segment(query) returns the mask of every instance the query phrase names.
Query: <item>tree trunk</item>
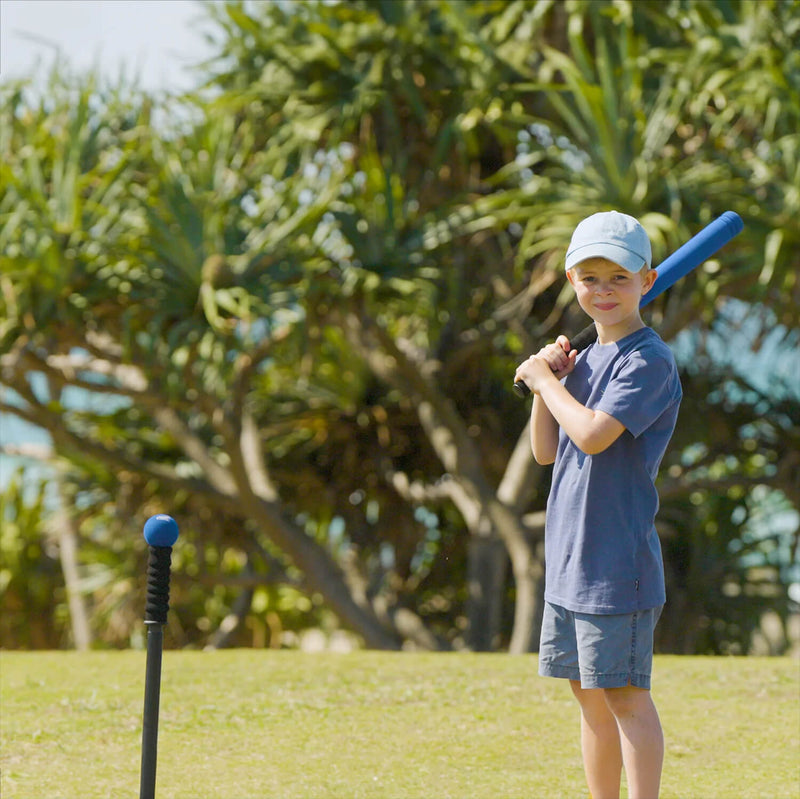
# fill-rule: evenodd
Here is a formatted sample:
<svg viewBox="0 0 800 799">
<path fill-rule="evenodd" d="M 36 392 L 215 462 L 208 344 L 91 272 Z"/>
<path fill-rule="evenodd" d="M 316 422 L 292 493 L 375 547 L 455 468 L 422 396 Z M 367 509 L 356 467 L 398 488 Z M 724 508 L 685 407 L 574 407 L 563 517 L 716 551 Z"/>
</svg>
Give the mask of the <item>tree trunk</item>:
<svg viewBox="0 0 800 799">
<path fill-rule="evenodd" d="M 379 649 L 399 649 L 400 637 L 384 627 L 370 607 L 363 607 L 356 602 L 347 584 L 343 573 L 328 553 L 318 544 L 307 537 L 304 532 L 285 519 L 279 509 L 273 509 L 273 504 L 246 491 L 241 500 L 249 515 L 260 521 L 264 530 L 303 573 L 305 582 L 310 592 L 318 592 L 324 596 L 329 606 L 345 625 L 358 634 L 362 636 L 367 647 Z"/>
<path fill-rule="evenodd" d="M 509 654 L 524 654 L 535 650 L 538 640 L 536 633 L 541 623 L 541 606 L 540 599 L 544 570 L 541 561 L 534 556 L 530 547 L 513 547 L 510 552 L 516 588 L 514 625 L 509 650 Z"/>
<path fill-rule="evenodd" d="M 234 635 L 241 626 L 251 607 L 255 591 L 253 587 L 246 587 L 235 600 L 230 612 L 225 618 L 211 637 L 205 649 L 210 650 L 220 649 L 230 645 Z"/>
<path fill-rule="evenodd" d="M 457 488 L 452 497 L 472 532 L 485 528 L 504 543 L 511 560 L 517 593 L 511 652 L 526 652 L 533 649 L 538 610 L 539 583 L 543 574 L 543 565 L 536 559 L 529 535 L 519 517 L 541 472 L 532 457 L 527 429 L 522 431 L 500 486 L 495 494 L 484 470 L 480 453 L 468 434 L 466 425 L 453 402 L 428 378 L 426 364 L 415 361 L 362 307 L 344 318 L 344 329 L 376 375 L 401 388 L 405 395 L 414 399 L 418 418 L 445 471 Z M 493 616 L 502 599 L 502 585 L 492 576 L 492 569 L 484 570 L 484 564 L 471 559 L 469 576 L 478 575 L 475 585 L 470 587 L 471 617 L 478 627 L 474 639 L 483 647 L 492 636 Z M 481 545 L 479 541 L 473 557 L 478 558 Z M 482 621 L 478 617 L 479 612 L 487 614 Z"/>
<path fill-rule="evenodd" d="M 522 518 L 523 537 L 509 534 L 503 538 L 512 562 L 516 589 L 514 624 L 509 649 L 510 653 L 519 654 L 538 650 L 543 603 L 544 583 L 544 549 L 543 544 L 545 513 L 541 511 L 521 516 L 535 488 L 543 479 L 544 471 L 532 458 L 529 428 L 526 424 L 519 436 L 497 491 L 498 501 L 517 519 Z"/>
<path fill-rule="evenodd" d="M 501 629 L 503 603 L 508 565 L 508 553 L 504 544 L 498 537 L 473 534 L 468 545 L 468 646 L 474 651 L 492 651 L 497 648 Z"/>
<path fill-rule="evenodd" d="M 58 540 L 60 561 L 65 583 L 74 648 L 79 651 L 87 651 L 91 645 L 91 632 L 86 609 L 80 589 L 80 580 L 78 566 L 78 535 L 73 520 L 68 511 L 60 478 L 57 478 L 59 487 L 60 507 L 56 513 L 53 524 L 54 530 Z"/>
</svg>

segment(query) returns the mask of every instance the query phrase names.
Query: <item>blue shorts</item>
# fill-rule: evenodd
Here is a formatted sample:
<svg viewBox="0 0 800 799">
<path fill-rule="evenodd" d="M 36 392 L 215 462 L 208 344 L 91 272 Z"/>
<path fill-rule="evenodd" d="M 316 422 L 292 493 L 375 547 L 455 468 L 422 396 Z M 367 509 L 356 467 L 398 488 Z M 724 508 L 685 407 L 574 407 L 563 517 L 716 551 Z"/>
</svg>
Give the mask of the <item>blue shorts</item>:
<svg viewBox="0 0 800 799">
<path fill-rule="evenodd" d="M 580 681 L 582 688 L 616 688 L 630 685 L 650 690 L 653 653 L 653 635 L 662 607 L 620 615 L 602 615 L 573 612 L 545 601 L 539 656 L 539 675 Z"/>
</svg>

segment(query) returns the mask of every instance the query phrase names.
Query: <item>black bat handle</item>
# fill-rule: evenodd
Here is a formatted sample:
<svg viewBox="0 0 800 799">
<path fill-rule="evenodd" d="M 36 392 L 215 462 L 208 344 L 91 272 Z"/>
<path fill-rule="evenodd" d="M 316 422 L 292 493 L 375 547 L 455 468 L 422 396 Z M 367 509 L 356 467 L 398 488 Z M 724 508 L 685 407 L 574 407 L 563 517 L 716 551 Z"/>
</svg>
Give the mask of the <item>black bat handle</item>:
<svg viewBox="0 0 800 799">
<path fill-rule="evenodd" d="M 570 348 L 579 352 L 585 349 L 597 340 L 597 331 L 594 323 L 591 323 L 570 340 Z M 513 388 L 515 392 L 519 397 L 523 398 L 527 396 L 531 393 L 527 385 L 521 380 L 514 382 Z"/>
</svg>

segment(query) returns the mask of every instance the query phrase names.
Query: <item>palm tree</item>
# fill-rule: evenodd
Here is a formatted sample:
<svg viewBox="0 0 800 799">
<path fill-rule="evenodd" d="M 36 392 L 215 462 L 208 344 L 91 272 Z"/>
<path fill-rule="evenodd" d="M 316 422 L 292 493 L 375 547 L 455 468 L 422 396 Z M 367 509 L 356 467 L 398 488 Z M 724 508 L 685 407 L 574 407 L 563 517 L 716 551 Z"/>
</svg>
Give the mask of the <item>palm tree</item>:
<svg viewBox="0 0 800 799">
<path fill-rule="evenodd" d="M 36 105 L 22 88 L 4 93 L 0 207 L 3 379 L 23 400 L 5 408 L 53 431 L 56 451 L 75 465 L 76 504 L 92 495 L 98 527 L 129 529 L 121 519 L 169 508 L 184 519 L 187 563 L 217 588 L 216 622 L 230 609 L 234 626 L 278 591 L 305 593 L 316 621 L 322 601 L 372 646 L 461 646 L 457 619 L 467 614 L 471 647 L 534 648 L 542 579 L 542 522 L 548 475 L 529 457 L 525 408 L 508 389 L 514 363 L 555 333 L 580 326 L 561 278 L 563 249 L 577 220 L 599 208 L 618 207 L 642 218 L 659 260 L 718 212 L 731 206 L 745 217 L 746 231 L 725 254 L 726 270 L 712 263 L 657 303 L 652 320 L 668 338 L 726 296 L 773 303 L 788 330 L 797 325 L 790 252 L 796 233 L 782 207 L 794 208 L 797 162 L 796 95 L 775 65 L 793 58 L 792 4 L 625 3 L 425 2 L 214 4 L 219 55 L 204 66 L 209 91 L 177 102 L 174 126 L 153 130 L 150 101 L 91 87 L 53 86 L 47 104 Z M 68 385 L 105 396 L 100 405 L 76 410 L 61 400 Z M 728 67 L 743 58 L 764 76 L 750 83 Z M 48 396 L 28 378 L 33 370 L 46 376 Z M 205 597 L 177 580 L 197 609 Z M 746 87 L 767 87 L 763 104 Z"/>
<path fill-rule="evenodd" d="M 330 319 L 348 329 L 351 341 L 381 380 L 413 398 L 425 433 L 448 476 L 451 495 L 476 542 L 498 534 L 512 554 L 518 593 L 514 649 L 530 647 L 535 585 L 541 572 L 529 532 L 517 520 L 542 478 L 524 457 L 524 433 L 510 462 L 513 438 L 503 437 L 503 466 L 487 475 L 463 424 L 489 398 L 479 394 L 475 405 L 461 398 L 474 388 L 463 364 L 485 362 L 497 348 L 530 351 L 542 337 L 563 328 L 569 296 L 555 288 L 563 247 L 576 223 L 593 209 L 617 207 L 639 216 L 652 236 L 658 261 L 720 211 L 732 206 L 744 214 L 745 187 L 757 177 L 756 165 L 722 169 L 718 139 L 694 133 L 699 122 L 720 130 L 709 101 L 726 104 L 725 118 L 737 131 L 758 114 L 766 120 L 768 105 L 749 92 L 740 96 L 735 70 L 728 70 L 756 40 L 761 46 L 748 60 L 768 71 L 774 109 L 789 99 L 774 67 L 775 52 L 791 58 L 792 37 L 775 32 L 773 23 L 791 10 L 779 4 L 731 8 L 706 4 L 578 4 L 566 20 L 560 7 L 520 2 L 506 4 L 502 16 L 489 4 L 305 4 L 299 8 L 267 7 L 250 15 L 237 5 L 217 9 L 224 34 L 216 82 L 234 108 L 254 107 L 284 133 L 275 136 L 281 147 L 325 146 L 351 144 L 358 188 L 332 207 L 333 218 L 353 254 L 335 264 L 357 289 Z M 695 297 L 726 291 L 726 281 L 710 278 L 714 264 L 659 302 L 653 318 L 669 338 L 697 314 Z M 759 278 L 747 256 L 760 244 L 764 223 L 749 230 L 734 256 L 735 292 Z M 778 282 L 790 274 L 787 250 L 776 249 L 777 229 L 768 255 Z M 724 56 L 718 41 L 731 28 L 742 45 Z M 417 480 L 417 495 L 432 500 L 444 491 Z M 392 467 L 388 475 L 400 491 L 414 482 Z M 522 323 L 530 315 L 538 321 L 533 337 Z M 781 137 L 778 147 L 794 154 L 793 142 Z M 399 276 L 414 276 L 404 296 Z M 488 331 L 500 321 L 506 326 L 502 337 Z M 493 282 L 499 292 L 486 296 L 484 286 Z M 729 156 L 742 144 L 727 142 Z M 498 596 L 498 579 L 487 593 Z M 502 578 L 502 565 L 489 571 Z"/>
</svg>

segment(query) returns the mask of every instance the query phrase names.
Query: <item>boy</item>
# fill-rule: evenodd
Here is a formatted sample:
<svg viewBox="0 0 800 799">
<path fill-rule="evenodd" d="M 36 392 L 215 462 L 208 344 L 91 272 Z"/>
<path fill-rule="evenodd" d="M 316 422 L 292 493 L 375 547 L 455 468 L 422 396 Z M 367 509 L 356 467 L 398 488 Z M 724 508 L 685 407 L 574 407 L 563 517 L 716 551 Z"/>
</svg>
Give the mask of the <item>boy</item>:
<svg viewBox="0 0 800 799">
<path fill-rule="evenodd" d="M 649 692 L 654 628 L 665 600 L 662 556 L 654 521 L 659 501 L 653 482 L 675 424 L 682 393 L 674 357 L 658 335 L 640 320 L 639 299 L 652 287 L 657 275 L 651 267 L 651 246 L 645 231 L 635 218 L 613 211 L 591 215 L 576 227 L 566 257 L 567 277 L 583 310 L 595 321 L 598 341 L 578 355 L 564 335 L 518 366 L 514 381 L 522 379 L 534 394 L 530 425 L 533 454 L 539 464 L 555 463 L 547 511 L 545 542 L 546 580 L 539 674 L 568 679 L 581 708 L 581 746 L 586 776 L 592 799 L 618 799 L 623 766 L 631 799 L 658 799 L 664 744 L 659 718 Z"/>
</svg>

